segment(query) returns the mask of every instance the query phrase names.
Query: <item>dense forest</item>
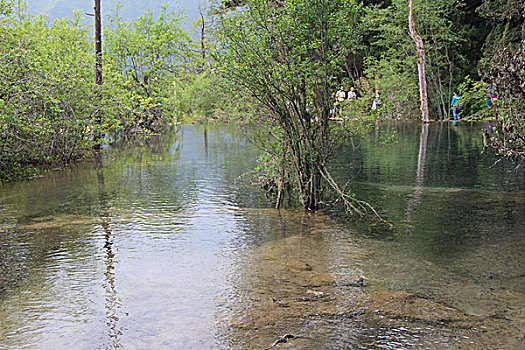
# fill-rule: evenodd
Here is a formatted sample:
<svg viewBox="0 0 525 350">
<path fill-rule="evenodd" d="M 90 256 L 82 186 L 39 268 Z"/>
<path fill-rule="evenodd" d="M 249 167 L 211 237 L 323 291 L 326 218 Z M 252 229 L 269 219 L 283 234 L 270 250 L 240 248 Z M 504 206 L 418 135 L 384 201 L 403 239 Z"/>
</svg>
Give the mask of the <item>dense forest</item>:
<svg viewBox="0 0 525 350">
<path fill-rule="evenodd" d="M 408 3 L 402 0 L 322 1 L 320 7 L 310 0 L 292 1 L 279 0 L 211 1 L 200 11 L 192 33 L 185 31 L 179 9 L 164 4 L 158 13 L 146 11 L 141 1 L 128 2 L 119 10 L 105 11 L 103 23 L 103 85 L 95 85 L 92 18 L 79 11 L 71 13 L 76 2 L 38 1 L 41 13 L 60 8 L 64 17 L 55 20 L 35 15 L 20 1 L 0 0 L 1 45 L 0 50 L 0 102 L 3 106 L 0 116 L 0 179 L 6 180 L 30 177 L 38 173 L 39 169 L 60 166 L 91 156 L 96 135 L 103 134 L 108 143 L 145 137 L 162 132 L 175 122 L 217 122 L 266 123 L 272 127 L 277 140 L 284 141 L 288 132 L 301 133 L 327 148 L 324 155 L 313 149 L 294 160 L 308 167 L 327 160 L 337 143 L 331 142 L 331 136 L 341 137 L 341 132 L 322 122 L 332 117 L 330 94 L 340 89 L 357 93 L 353 103 L 345 101 L 337 108 L 351 119 L 364 121 L 393 118 L 418 119 L 420 105 L 416 46 L 408 32 Z M 445 121 L 451 118 L 451 99 L 456 89 L 461 97 L 461 118 L 475 120 L 493 120 L 501 127 L 491 135 L 491 144 L 504 156 L 524 159 L 525 37 L 525 2 L 518 0 L 416 0 L 413 7 L 415 28 L 425 45 L 428 98 L 431 119 Z M 315 168 L 307 180 L 274 170 L 272 186 L 283 187 L 287 176 L 291 182 L 330 181 L 329 174 Z M 290 125 L 288 117 L 296 115 L 318 122 L 314 125 Z M 283 158 L 267 159 L 267 169 L 284 162 Z M 320 199 L 305 192 L 303 197 L 315 207 Z M 142 15 L 130 18 L 130 8 L 144 10 Z M 372 113 L 371 106 L 380 95 L 379 108 Z M 275 153 L 282 143 L 265 146 Z M 299 149 L 280 153 L 297 156 Z"/>
</svg>

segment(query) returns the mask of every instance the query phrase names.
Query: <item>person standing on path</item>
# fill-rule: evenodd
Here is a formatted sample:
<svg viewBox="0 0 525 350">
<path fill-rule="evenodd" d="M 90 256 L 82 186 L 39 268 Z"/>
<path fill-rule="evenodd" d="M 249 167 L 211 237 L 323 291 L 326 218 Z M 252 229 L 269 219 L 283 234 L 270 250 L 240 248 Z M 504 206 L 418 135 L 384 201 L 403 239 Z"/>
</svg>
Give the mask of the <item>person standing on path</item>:
<svg viewBox="0 0 525 350">
<path fill-rule="evenodd" d="M 380 93 L 379 89 L 376 89 L 376 95 L 373 101 L 371 109 L 375 111 L 375 109 L 376 111 L 381 103 L 380 97 Z"/>
<path fill-rule="evenodd" d="M 459 93 L 456 89 L 454 92 L 454 95 L 451 102 L 451 107 L 453 112 L 454 120 L 455 121 L 457 121 L 459 119 L 459 115 L 458 110 L 460 106 L 460 104 L 461 96 L 460 98 Z"/>
<path fill-rule="evenodd" d="M 348 94 L 348 100 L 350 101 L 355 100 L 357 96 L 353 87 L 351 88 L 350 89 L 350 90 Z"/>
<path fill-rule="evenodd" d="M 341 86 L 341 88 L 337 91 L 336 95 L 337 103 L 340 105 L 344 101 L 346 97 L 346 93 L 343 86 Z M 339 114 L 342 114 L 342 106 L 340 106 L 339 111 Z"/>
<path fill-rule="evenodd" d="M 485 95 L 487 96 L 486 102 L 485 104 L 487 108 L 491 108 L 493 103 L 492 100 L 497 100 L 497 96 L 494 90 L 494 89 L 493 85 L 489 85 L 487 91 Z"/>
<path fill-rule="evenodd" d="M 336 96 L 338 102 L 343 102 L 345 100 L 346 94 L 342 85 L 341 88 L 337 91 Z"/>
</svg>

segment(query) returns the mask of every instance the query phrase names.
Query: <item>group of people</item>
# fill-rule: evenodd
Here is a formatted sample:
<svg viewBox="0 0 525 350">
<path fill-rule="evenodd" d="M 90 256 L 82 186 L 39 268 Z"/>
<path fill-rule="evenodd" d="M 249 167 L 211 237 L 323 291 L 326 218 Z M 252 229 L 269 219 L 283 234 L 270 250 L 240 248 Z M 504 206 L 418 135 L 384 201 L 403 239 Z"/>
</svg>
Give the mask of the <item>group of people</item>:
<svg viewBox="0 0 525 350">
<path fill-rule="evenodd" d="M 344 101 L 355 101 L 357 98 L 357 94 L 354 87 L 351 87 L 348 92 L 345 91 L 343 86 L 336 92 L 332 92 L 331 98 L 333 101 L 333 107 L 330 112 L 330 117 L 335 119 L 336 114 L 343 114 L 342 103 Z M 378 89 L 376 91 L 376 95 L 372 104 L 371 110 L 377 110 L 380 104 L 380 93 Z"/>
<path fill-rule="evenodd" d="M 460 118 L 459 113 L 459 109 L 462 105 L 461 97 L 459 94 L 458 90 L 455 90 L 451 102 L 450 106 L 452 110 L 454 119 L 454 121 L 456 121 Z M 493 85 L 489 85 L 485 94 L 486 98 L 485 105 L 488 108 L 492 108 L 493 102 L 495 100 L 497 100 L 497 96 Z"/>
<path fill-rule="evenodd" d="M 333 107 L 330 111 L 330 118 L 335 118 L 337 114 L 342 115 L 343 111 L 343 107 L 342 102 L 347 101 L 354 101 L 358 98 L 354 87 L 351 87 L 347 93 L 342 85 L 338 91 L 332 93 L 331 98 L 333 101 Z M 451 102 L 450 107 L 451 107 L 454 120 L 456 123 L 460 118 L 459 112 L 462 105 L 462 99 L 458 90 L 455 90 Z M 493 85 L 489 85 L 485 94 L 486 98 L 485 105 L 488 108 L 492 108 L 493 102 L 498 99 Z M 380 94 L 379 89 L 376 89 L 376 94 L 370 110 L 377 111 L 381 103 Z"/>
<path fill-rule="evenodd" d="M 337 92 L 333 92 L 332 94 L 332 98 L 338 102 L 342 102 L 347 99 L 350 100 L 355 100 L 357 97 L 354 87 L 351 87 L 349 92 L 348 93 L 348 97 L 346 92 L 345 91 L 343 86 L 341 86 L 341 87 Z"/>
</svg>

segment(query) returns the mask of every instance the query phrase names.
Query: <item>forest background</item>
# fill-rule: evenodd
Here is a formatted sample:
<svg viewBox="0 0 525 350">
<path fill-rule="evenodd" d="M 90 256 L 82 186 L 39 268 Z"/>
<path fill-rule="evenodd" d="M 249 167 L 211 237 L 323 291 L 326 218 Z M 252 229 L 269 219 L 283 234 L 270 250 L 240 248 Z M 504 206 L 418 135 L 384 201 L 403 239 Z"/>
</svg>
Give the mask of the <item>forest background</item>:
<svg viewBox="0 0 525 350">
<path fill-rule="evenodd" d="M 249 122 L 254 114 L 260 112 L 256 96 L 247 95 L 240 86 L 231 86 L 217 67 L 219 22 L 226 12 L 239 11 L 245 1 L 216 1 L 190 7 L 190 15 L 196 19 L 190 27 L 177 7 L 148 2 L 156 6 L 152 11 L 145 7 L 146 2 L 135 0 L 103 11 L 103 85 L 95 85 L 94 61 L 93 20 L 82 7 L 74 11 L 76 1 L 37 1 L 0 0 L 0 22 L 3 34 L 0 39 L 0 180 L 13 180 L 35 176 L 41 169 L 60 166 L 91 156 L 96 139 L 93 135 L 104 134 L 108 143 L 131 140 L 162 132 L 175 122 Z M 415 0 L 414 8 L 415 27 L 425 43 L 430 114 L 433 120 L 450 120 L 450 99 L 457 88 L 462 96 L 462 117 L 474 119 L 498 119 L 507 130 L 507 138 L 493 141 L 503 155 L 523 157 L 525 74 L 525 2 L 518 0 Z M 334 68 L 333 92 L 342 86 L 347 92 L 352 86 L 357 92 L 357 102 L 350 112 L 353 119 L 368 115 L 377 90 L 381 93 L 381 118 L 419 119 L 419 92 L 415 45 L 408 33 L 408 3 L 402 0 L 363 0 L 358 3 L 359 26 L 353 36 L 359 39 L 348 51 L 343 62 Z M 485 106 L 487 86 L 494 84 L 499 98 L 493 109 Z M 54 8 L 64 12 L 54 12 L 54 18 L 31 13 L 50 13 Z M 191 4 L 178 2 L 184 7 Z"/>
</svg>

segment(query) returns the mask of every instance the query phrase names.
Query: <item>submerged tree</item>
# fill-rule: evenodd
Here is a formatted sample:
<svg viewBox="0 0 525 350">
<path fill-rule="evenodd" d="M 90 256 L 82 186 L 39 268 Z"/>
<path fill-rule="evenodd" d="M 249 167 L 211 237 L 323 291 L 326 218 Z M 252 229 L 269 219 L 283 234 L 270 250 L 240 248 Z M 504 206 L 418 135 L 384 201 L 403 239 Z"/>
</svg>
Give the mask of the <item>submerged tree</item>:
<svg viewBox="0 0 525 350">
<path fill-rule="evenodd" d="M 220 72 L 229 82 L 231 88 L 238 94 L 243 94 L 246 101 L 253 103 L 256 124 L 260 131 L 260 141 L 265 153 L 263 167 L 269 179 L 268 184 L 276 188 L 277 202 L 275 206 L 279 207 L 284 187 L 293 188 L 304 209 L 318 209 L 324 205 L 326 184 L 335 190 L 349 211 L 362 213 L 368 205 L 346 194 L 331 177 L 327 166 L 334 147 L 347 135 L 359 129 L 355 124 L 348 123 L 344 126 L 337 126 L 329 120 L 330 110 L 333 106 L 330 96 L 338 84 L 336 77 L 348 55 L 359 47 L 364 24 L 361 19 L 361 7 L 353 0 L 284 0 L 276 1 L 248 0 L 243 7 L 222 14 L 220 20 L 220 48 L 218 58 Z"/>
</svg>

